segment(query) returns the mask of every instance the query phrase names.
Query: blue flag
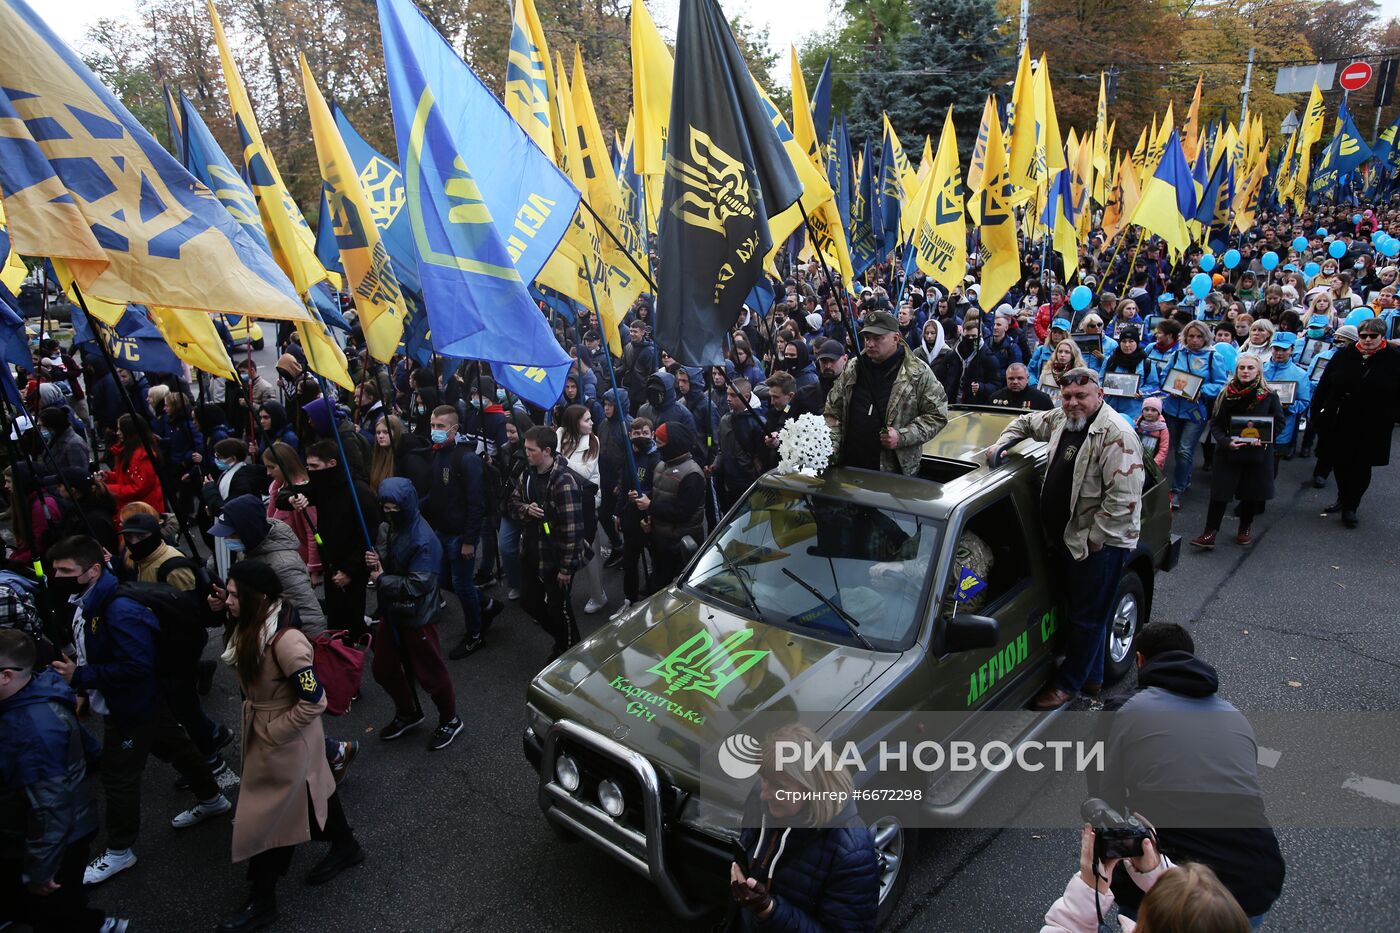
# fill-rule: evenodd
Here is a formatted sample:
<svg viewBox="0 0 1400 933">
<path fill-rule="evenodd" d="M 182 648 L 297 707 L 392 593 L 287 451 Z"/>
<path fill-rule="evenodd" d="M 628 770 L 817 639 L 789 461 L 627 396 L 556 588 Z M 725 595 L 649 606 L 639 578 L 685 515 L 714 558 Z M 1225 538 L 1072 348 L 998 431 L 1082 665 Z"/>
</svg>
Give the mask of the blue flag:
<svg viewBox="0 0 1400 933">
<path fill-rule="evenodd" d="M 96 350 L 96 340 L 103 339 L 116 366 L 133 371 L 177 374 L 183 372 L 183 365 L 150 318 L 145 306 L 130 304 L 114 329 L 95 319 L 89 319 L 77 305 L 72 306 L 71 312 L 75 346 L 92 345 Z"/>
<path fill-rule="evenodd" d="M 955 596 L 956 602 L 966 602 L 975 596 L 987 587 L 987 582 L 979 577 L 969 568 L 963 567 L 959 573 L 957 589 Z"/>
<path fill-rule="evenodd" d="M 316 232 L 315 251 L 317 258 L 328 271 L 344 274 L 334 227 L 334 217 L 329 205 L 325 186 L 323 185 L 320 194 L 320 204 Z"/>
<path fill-rule="evenodd" d="M 15 297 L 6 286 L 0 283 L 0 361 L 18 368 L 29 370 L 34 366 L 25 329 L 23 317 Z"/>
<path fill-rule="evenodd" d="M 766 274 L 762 274 L 743 301 L 751 310 L 765 317 L 776 301 L 777 290 L 774 281 Z"/>
<path fill-rule="evenodd" d="M 1198 200 L 1197 210 L 1193 219 L 1208 227 L 1214 222 L 1221 196 L 1227 182 L 1229 157 L 1222 155 L 1202 190 Z"/>
<path fill-rule="evenodd" d="M 899 239 L 901 202 L 901 182 L 893 154 L 893 147 L 887 131 L 883 140 L 881 161 L 878 180 L 879 194 L 879 203 L 878 210 L 881 216 L 881 239 L 880 250 L 882 255 L 887 255 L 893 251 Z"/>
<path fill-rule="evenodd" d="M 390 256 L 396 276 L 404 292 L 421 293 L 422 288 L 417 269 L 417 257 L 408 212 L 403 210 L 406 200 L 402 174 L 396 162 L 375 150 L 355 128 L 338 106 L 332 105 L 332 111 L 343 140 L 359 175 L 362 187 L 371 202 L 371 213 L 380 231 L 382 243 Z"/>
<path fill-rule="evenodd" d="M 432 360 L 432 345 L 428 317 L 420 297 L 416 293 L 405 291 L 403 295 L 408 311 L 403 330 L 403 348 L 405 353 L 424 366 L 430 365 Z"/>
<path fill-rule="evenodd" d="M 833 123 L 829 146 L 828 173 L 843 229 L 850 230 L 850 216 L 853 197 L 854 180 L 852 176 L 853 161 L 844 113 L 838 121 Z"/>
<path fill-rule="evenodd" d="M 433 345 L 442 355 L 490 361 L 498 383 L 528 401 L 547 407 L 560 397 L 571 362 L 525 289 L 563 235 L 580 198 L 576 191 L 408 0 L 377 0 L 398 149 L 402 155 L 406 202 Z"/>
<path fill-rule="evenodd" d="M 859 180 L 851 204 L 850 219 L 847 225 L 847 234 L 853 271 L 858 278 L 878 260 L 878 243 L 873 224 L 877 211 L 873 209 L 877 197 L 874 185 L 871 144 L 868 139 L 865 144 Z"/>
<path fill-rule="evenodd" d="M 814 87 L 811 102 L 811 111 L 814 125 L 819 132 L 825 130 L 831 124 L 831 100 L 832 82 L 831 59 L 828 54 L 819 77 Z"/>
</svg>

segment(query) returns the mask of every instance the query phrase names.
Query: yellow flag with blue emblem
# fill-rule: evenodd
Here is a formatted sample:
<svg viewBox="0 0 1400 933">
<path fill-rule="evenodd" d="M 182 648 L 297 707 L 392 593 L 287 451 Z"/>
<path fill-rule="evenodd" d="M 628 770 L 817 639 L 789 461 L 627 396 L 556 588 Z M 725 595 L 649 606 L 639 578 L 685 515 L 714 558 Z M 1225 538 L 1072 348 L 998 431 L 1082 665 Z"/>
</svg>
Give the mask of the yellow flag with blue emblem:
<svg viewBox="0 0 1400 933">
<path fill-rule="evenodd" d="M 964 208 L 964 187 L 950 105 L 946 115 L 936 156 L 932 158 L 921 214 L 914 227 L 914 245 L 918 267 L 946 288 L 951 289 L 961 284 L 967 271 L 966 228 Z"/>
<path fill-rule="evenodd" d="M 166 152 L 23 0 L 6 0 L 0 7 L 0 179 L 13 249 L 22 255 L 66 258 L 83 293 L 124 305 L 128 302 L 245 313 L 295 320 L 307 317 L 289 281 L 192 176 Z"/>
<path fill-rule="evenodd" d="M 150 317 L 173 352 L 184 362 L 195 368 L 216 376 L 234 381 L 238 379 L 228 354 L 210 316 L 204 313 L 185 311 L 157 306 L 149 306 Z"/>
<path fill-rule="evenodd" d="M 255 195 L 274 258 L 302 295 L 309 293 L 313 286 L 327 279 L 327 272 L 315 254 L 315 237 L 285 185 L 272 154 L 263 141 L 247 92 L 228 46 L 219 17 L 211 0 L 206 0 L 242 150 L 245 173 Z"/>
<path fill-rule="evenodd" d="M 402 339 L 404 321 L 407 314 L 401 290 L 353 161 L 303 55 L 300 61 L 312 130 L 325 189 L 327 207 L 331 211 L 335 236 L 349 289 L 353 297 L 368 350 L 374 359 L 387 363 L 394 355 Z"/>
<path fill-rule="evenodd" d="M 554 88 L 549 72 L 550 60 L 547 42 L 533 0 L 516 0 L 506 73 L 504 102 L 507 110 L 545 153 L 554 155 L 556 147 L 555 135 L 551 125 Z"/>
</svg>

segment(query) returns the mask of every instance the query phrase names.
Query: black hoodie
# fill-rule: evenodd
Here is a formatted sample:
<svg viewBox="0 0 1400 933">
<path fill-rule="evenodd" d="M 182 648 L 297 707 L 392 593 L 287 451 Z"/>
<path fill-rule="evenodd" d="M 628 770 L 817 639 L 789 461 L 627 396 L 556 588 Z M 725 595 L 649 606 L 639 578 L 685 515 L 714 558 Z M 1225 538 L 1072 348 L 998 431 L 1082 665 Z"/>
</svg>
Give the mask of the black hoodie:
<svg viewBox="0 0 1400 933">
<path fill-rule="evenodd" d="M 1194 861 L 1209 864 L 1250 917 L 1265 912 L 1281 892 L 1286 866 L 1266 816 L 1258 775 L 1258 749 L 1251 725 L 1233 705 L 1218 696 L 1219 678 L 1215 668 L 1186 651 L 1167 651 L 1154 656 L 1138 670 L 1138 690 L 1121 705 L 1106 725 L 1105 765 L 1102 774 L 1089 773 L 1089 791 L 1125 812 L 1136 811 L 1157 827 L 1159 848 L 1175 862 Z M 1112 888 L 1121 901 L 1135 907 L 1142 894 L 1136 886 L 1118 876 Z"/>
</svg>

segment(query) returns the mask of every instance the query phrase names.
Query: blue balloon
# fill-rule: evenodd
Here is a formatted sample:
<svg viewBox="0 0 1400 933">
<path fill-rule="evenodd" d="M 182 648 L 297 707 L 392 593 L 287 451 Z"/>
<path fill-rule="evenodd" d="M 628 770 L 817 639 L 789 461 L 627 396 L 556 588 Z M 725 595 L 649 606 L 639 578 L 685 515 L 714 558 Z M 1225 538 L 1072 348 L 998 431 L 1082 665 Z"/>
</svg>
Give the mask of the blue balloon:
<svg viewBox="0 0 1400 933">
<path fill-rule="evenodd" d="M 1223 255 L 1223 261 L 1226 268 L 1232 270 L 1237 267 L 1241 259 L 1241 253 L 1236 249 L 1230 249 Z"/>
<path fill-rule="evenodd" d="M 1212 284 L 1212 279 L 1207 273 L 1197 273 L 1191 280 L 1190 286 L 1193 293 L 1198 298 L 1202 299 L 1211 292 Z"/>
<path fill-rule="evenodd" d="M 1345 324 L 1355 327 L 1364 321 L 1372 318 L 1376 316 L 1374 312 L 1369 308 L 1360 308 L 1350 312 L 1345 320 Z"/>
<path fill-rule="evenodd" d="M 1357 213 L 1352 216 L 1352 221 L 1353 225 L 1359 225 L 1364 217 L 1359 213 Z"/>
<path fill-rule="evenodd" d="M 1382 251 L 1386 257 L 1394 257 L 1400 254 L 1400 241 L 1393 238 L 1388 238 L 1385 242 L 1385 247 Z"/>
<path fill-rule="evenodd" d="M 1070 296 L 1070 303 L 1072 308 L 1076 311 L 1081 311 L 1088 307 L 1091 302 L 1093 295 L 1092 290 L 1083 284 L 1073 289 Z"/>
<path fill-rule="evenodd" d="M 1307 238 L 1300 235 L 1291 244 L 1293 249 L 1297 252 L 1302 253 L 1306 251 L 1309 242 Z"/>
<path fill-rule="evenodd" d="M 1267 271 L 1271 271 L 1279 265 L 1279 259 L 1278 254 L 1272 251 L 1268 251 L 1260 257 L 1261 266 Z"/>
<path fill-rule="evenodd" d="M 1303 273 L 1306 278 L 1310 280 L 1318 275 L 1320 268 L 1319 264 L 1315 262 L 1308 262 L 1303 268 Z"/>
<path fill-rule="evenodd" d="M 1323 227 L 1319 227 L 1316 232 L 1317 237 L 1327 237 L 1328 233 L 1327 229 Z"/>
<path fill-rule="evenodd" d="M 1382 229 L 1376 229 L 1371 235 L 1371 240 L 1373 244 L 1377 244 L 1386 236 L 1386 232 Z"/>
<path fill-rule="evenodd" d="M 1298 266 L 1294 263 L 1291 262 L 1284 265 L 1283 268 L 1286 271 L 1298 271 Z"/>
<path fill-rule="evenodd" d="M 1346 253 L 1346 246 L 1344 242 L 1338 240 L 1331 243 L 1328 250 L 1330 257 L 1337 259 L 1341 259 Z"/>
<path fill-rule="evenodd" d="M 1215 257 L 1209 253 L 1204 253 L 1199 262 L 1199 268 L 1204 272 L 1210 272 L 1215 268 L 1216 262 Z"/>
</svg>

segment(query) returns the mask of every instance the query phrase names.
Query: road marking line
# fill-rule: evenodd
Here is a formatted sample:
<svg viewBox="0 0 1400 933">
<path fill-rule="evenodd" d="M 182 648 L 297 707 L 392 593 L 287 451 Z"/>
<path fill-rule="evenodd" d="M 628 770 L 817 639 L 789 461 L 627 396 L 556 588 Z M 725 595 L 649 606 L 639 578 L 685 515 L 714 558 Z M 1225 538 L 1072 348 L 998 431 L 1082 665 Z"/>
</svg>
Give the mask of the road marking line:
<svg viewBox="0 0 1400 933">
<path fill-rule="evenodd" d="M 1394 805 L 1400 805 L 1400 784 L 1393 783 L 1381 780 L 1353 775 L 1343 782 L 1343 788 L 1373 799 Z"/>
</svg>

